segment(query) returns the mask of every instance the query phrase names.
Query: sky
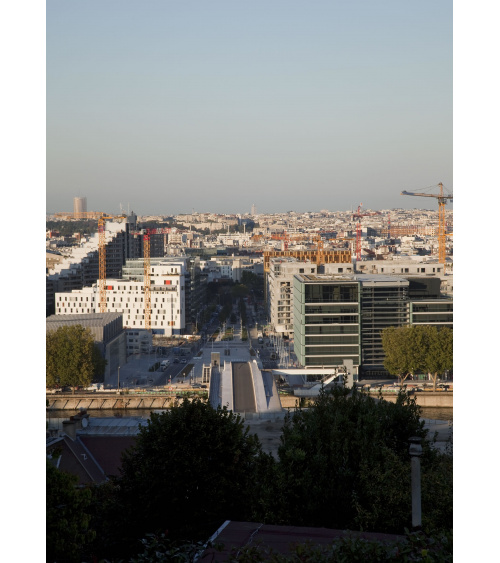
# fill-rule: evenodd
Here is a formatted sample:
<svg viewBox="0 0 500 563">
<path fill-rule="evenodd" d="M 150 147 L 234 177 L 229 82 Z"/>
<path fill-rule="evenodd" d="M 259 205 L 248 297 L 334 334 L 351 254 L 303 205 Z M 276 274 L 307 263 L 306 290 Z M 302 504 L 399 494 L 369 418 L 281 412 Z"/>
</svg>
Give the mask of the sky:
<svg viewBox="0 0 500 563">
<path fill-rule="evenodd" d="M 141 215 L 201 212 L 249 213 L 254 203 L 259 213 L 354 209 L 362 202 L 364 209 L 438 208 L 434 200 L 399 195 L 404 190 L 437 193 L 439 181 L 452 193 L 453 189 L 453 17 L 451 0 L 384 1 L 214 0 L 84 1 L 48 0 L 46 10 L 46 212 L 73 211 L 73 197 L 87 197 L 87 210 L 119 213 L 120 205 Z"/>
</svg>

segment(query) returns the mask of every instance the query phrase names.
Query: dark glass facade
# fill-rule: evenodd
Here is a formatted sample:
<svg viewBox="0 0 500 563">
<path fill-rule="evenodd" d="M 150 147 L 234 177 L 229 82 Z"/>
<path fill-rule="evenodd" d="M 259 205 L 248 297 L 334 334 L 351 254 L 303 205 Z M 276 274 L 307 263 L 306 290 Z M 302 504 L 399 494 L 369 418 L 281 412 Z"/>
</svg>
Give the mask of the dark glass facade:
<svg viewBox="0 0 500 563">
<path fill-rule="evenodd" d="M 314 276 L 295 276 L 293 292 L 294 298 L 294 349 L 298 359 L 301 364 L 308 367 L 319 366 L 330 367 L 342 365 L 345 359 L 352 359 L 355 365 L 359 364 L 360 355 L 359 326 L 359 290 L 357 282 L 342 280 L 326 280 L 318 279 Z"/>
</svg>

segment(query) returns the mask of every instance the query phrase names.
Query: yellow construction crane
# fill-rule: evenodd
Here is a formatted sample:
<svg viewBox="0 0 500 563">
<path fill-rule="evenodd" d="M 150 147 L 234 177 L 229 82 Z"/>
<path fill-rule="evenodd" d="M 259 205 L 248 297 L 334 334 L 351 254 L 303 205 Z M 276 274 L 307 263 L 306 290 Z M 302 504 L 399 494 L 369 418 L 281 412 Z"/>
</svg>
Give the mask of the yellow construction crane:
<svg viewBox="0 0 500 563">
<path fill-rule="evenodd" d="M 150 268 L 150 231 L 148 228 L 143 236 L 144 260 L 144 309 L 145 329 L 151 332 L 151 291 Z"/>
<path fill-rule="evenodd" d="M 439 261 L 443 263 L 444 267 L 446 263 L 446 236 L 445 213 L 445 205 L 447 200 L 453 200 L 453 194 L 444 194 L 443 189 L 443 184 L 439 182 L 440 194 L 435 194 L 412 192 L 402 191 L 400 195 L 406 195 L 426 197 L 432 197 L 438 199 L 438 213 L 439 221 L 438 234 L 439 256 Z"/>
<path fill-rule="evenodd" d="M 111 219 L 114 217 L 108 216 L 103 213 L 98 220 L 98 238 L 99 260 L 99 308 L 101 313 L 105 313 L 107 309 L 106 298 L 106 257 L 105 234 L 105 223 L 106 219 Z"/>
</svg>

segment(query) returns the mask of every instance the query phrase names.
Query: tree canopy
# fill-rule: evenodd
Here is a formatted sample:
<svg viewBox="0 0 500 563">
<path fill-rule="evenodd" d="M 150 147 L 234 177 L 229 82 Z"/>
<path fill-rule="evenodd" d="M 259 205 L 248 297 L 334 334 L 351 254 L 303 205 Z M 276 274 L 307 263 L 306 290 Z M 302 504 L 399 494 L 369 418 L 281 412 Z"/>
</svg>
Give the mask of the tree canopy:
<svg viewBox="0 0 500 563">
<path fill-rule="evenodd" d="M 376 400 L 361 392 L 338 386 L 330 391 L 323 391 L 311 408 L 298 410 L 285 420 L 276 473 L 270 493 L 275 500 L 274 507 L 270 509 L 270 516 L 274 523 L 342 529 L 360 529 L 376 531 L 401 532 L 404 525 L 410 525 L 411 505 L 408 441 L 411 436 L 425 437 L 426 432 L 419 417 L 419 407 L 404 393 L 400 394 L 396 403 Z"/>
<path fill-rule="evenodd" d="M 118 493 L 119 512 L 116 516 L 122 535 L 135 540 L 145 533 L 161 533 L 168 530 L 168 538 L 199 540 L 208 538 L 226 519 L 245 520 L 249 518 L 254 499 L 253 490 L 254 477 L 261 458 L 265 458 L 257 435 L 250 435 L 241 418 L 225 408 L 214 409 L 207 403 L 196 399 L 192 401 L 184 400 L 181 404 L 162 414 L 152 413 L 147 425 L 141 428 L 136 445 L 124 455 Z M 121 540 L 116 542 L 116 549 L 129 547 Z"/>
<path fill-rule="evenodd" d="M 81 551 L 84 545 L 94 538 L 94 533 L 89 526 L 90 522 L 89 509 L 91 502 L 91 493 L 89 489 L 76 489 L 77 477 L 59 471 L 48 459 L 46 465 L 46 543 L 47 561 L 58 561 L 77 562 L 81 561 Z"/>
<path fill-rule="evenodd" d="M 95 342 L 91 331 L 79 325 L 60 327 L 56 330 L 48 330 L 46 334 L 46 385 L 48 389 L 60 386 L 68 386 L 74 388 L 78 386 L 87 386 L 93 381 L 102 381 L 105 369 L 106 362 Z"/>
<path fill-rule="evenodd" d="M 339 386 L 321 393 L 315 404 L 296 411 L 285 419 L 277 459 L 263 452 L 257 436 L 251 434 L 240 417 L 225 408 L 215 409 L 198 399 L 186 400 L 161 414 L 152 414 L 147 426 L 142 427 L 135 446 L 124 455 L 121 475 L 95 490 L 91 524 L 98 533 L 92 546 L 94 554 L 126 562 L 141 549 L 141 540 L 152 534 L 157 538 L 164 537 L 170 547 L 185 542 L 206 541 L 225 520 L 260 522 L 276 525 L 307 526 L 370 531 L 402 534 L 411 524 L 411 474 L 408 438 L 415 436 L 425 438 L 427 434 L 416 401 L 402 390 L 395 403 L 375 399 L 363 392 Z M 452 457 L 436 452 L 425 439 L 421 458 L 422 486 L 422 525 L 425 533 L 452 530 Z M 148 544 L 143 560 L 162 550 L 155 540 Z"/>
<path fill-rule="evenodd" d="M 437 378 L 447 370 L 451 370 L 453 366 L 453 334 L 451 329 L 447 327 L 438 327 L 431 325 L 415 325 L 400 328 L 390 327 L 382 331 L 382 343 L 385 355 L 384 367 L 391 373 L 398 375 L 402 383 L 411 374 L 419 372 L 426 372 L 430 374 L 436 388 Z"/>
</svg>

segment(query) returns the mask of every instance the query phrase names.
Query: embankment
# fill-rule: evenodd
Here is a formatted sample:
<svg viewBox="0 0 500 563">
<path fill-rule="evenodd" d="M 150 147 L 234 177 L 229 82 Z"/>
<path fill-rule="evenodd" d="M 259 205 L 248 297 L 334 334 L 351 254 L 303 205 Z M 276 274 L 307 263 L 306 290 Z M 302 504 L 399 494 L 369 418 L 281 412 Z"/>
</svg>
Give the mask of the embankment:
<svg viewBox="0 0 500 563">
<path fill-rule="evenodd" d="M 417 404 L 422 407 L 439 407 L 443 408 L 448 407 L 453 408 L 453 392 L 435 391 L 437 392 L 417 392 L 410 396 L 416 399 Z M 280 395 L 282 407 L 287 408 L 293 408 L 299 405 L 299 398 L 292 395 Z M 381 397 L 385 400 L 391 402 L 395 402 L 397 397 L 397 392 L 383 392 Z M 375 398 L 379 398 L 379 393 L 372 393 L 369 395 Z"/>
</svg>

